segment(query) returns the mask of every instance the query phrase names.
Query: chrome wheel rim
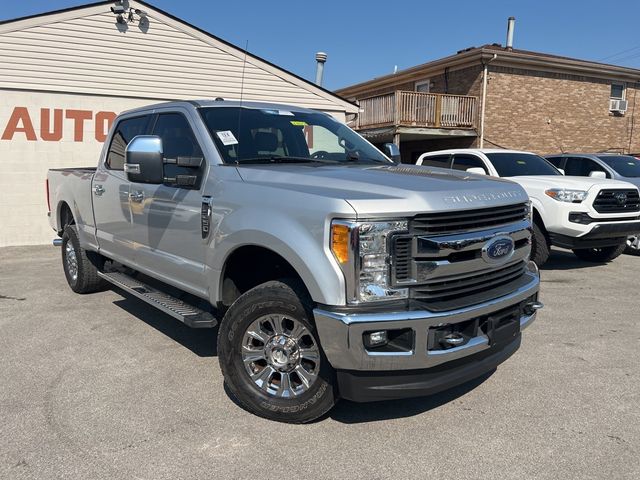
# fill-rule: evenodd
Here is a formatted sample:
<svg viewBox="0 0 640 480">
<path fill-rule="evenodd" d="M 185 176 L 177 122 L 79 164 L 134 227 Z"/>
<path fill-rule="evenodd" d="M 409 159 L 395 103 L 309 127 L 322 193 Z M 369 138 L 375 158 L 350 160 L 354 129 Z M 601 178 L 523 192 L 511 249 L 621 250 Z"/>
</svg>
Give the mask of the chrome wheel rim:
<svg viewBox="0 0 640 480">
<path fill-rule="evenodd" d="M 274 397 L 290 398 L 298 396 L 309 390 L 317 380 L 320 367 L 320 354 L 317 341 L 308 329 L 300 322 L 286 315 L 274 314 L 262 316 L 252 323 L 244 333 L 242 348 L 242 357 L 246 372 L 258 389 Z"/>
<path fill-rule="evenodd" d="M 71 278 L 74 282 L 78 279 L 78 266 L 76 253 L 74 248 L 70 241 L 66 243 L 65 250 L 65 258 L 67 266 L 67 270 Z"/>
<path fill-rule="evenodd" d="M 631 236 L 633 237 L 628 237 L 627 242 L 627 246 L 631 249 L 636 250 L 640 250 L 640 236 Z"/>
</svg>

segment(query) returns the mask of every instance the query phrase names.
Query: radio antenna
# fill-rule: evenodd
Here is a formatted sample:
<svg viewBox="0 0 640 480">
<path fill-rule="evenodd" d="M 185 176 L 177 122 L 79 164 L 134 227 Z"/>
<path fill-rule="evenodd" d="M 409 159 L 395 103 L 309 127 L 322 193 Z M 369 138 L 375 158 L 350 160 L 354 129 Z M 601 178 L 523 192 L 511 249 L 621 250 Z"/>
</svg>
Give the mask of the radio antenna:
<svg viewBox="0 0 640 480">
<path fill-rule="evenodd" d="M 236 163 L 239 164 L 240 158 L 240 148 L 242 135 L 240 130 L 241 126 L 241 120 L 243 109 L 243 98 L 244 86 L 245 72 L 247 60 L 248 44 L 249 42 L 247 38 L 245 46 L 244 55 L 241 78 L 240 98 L 239 102 L 238 123 L 237 136 L 238 134 L 238 147 L 237 154 Z"/>
</svg>

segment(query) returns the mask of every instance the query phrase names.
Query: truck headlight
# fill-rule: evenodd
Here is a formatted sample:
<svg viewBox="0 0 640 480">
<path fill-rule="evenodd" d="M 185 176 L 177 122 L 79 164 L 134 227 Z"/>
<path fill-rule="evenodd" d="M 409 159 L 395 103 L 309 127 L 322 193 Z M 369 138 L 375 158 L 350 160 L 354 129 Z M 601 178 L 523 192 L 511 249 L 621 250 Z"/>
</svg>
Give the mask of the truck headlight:
<svg viewBox="0 0 640 480">
<path fill-rule="evenodd" d="M 581 190 L 561 189 L 557 189 L 549 189 L 545 191 L 546 195 L 558 201 L 564 202 L 575 203 L 579 203 L 583 201 L 587 196 L 588 192 Z"/>
<path fill-rule="evenodd" d="M 408 231 L 408 222 L 404 220 L 361 222 L 352 222 L 336 220 L 331 224 L 331 251 L 343 270 L 347 285 L 347 298 L 349 303 L 372 302 L 408 298 L 408 288 L 391 288 L 390 269 L 391 261 L 388 240 L 391 234 Z"/>
</svg>

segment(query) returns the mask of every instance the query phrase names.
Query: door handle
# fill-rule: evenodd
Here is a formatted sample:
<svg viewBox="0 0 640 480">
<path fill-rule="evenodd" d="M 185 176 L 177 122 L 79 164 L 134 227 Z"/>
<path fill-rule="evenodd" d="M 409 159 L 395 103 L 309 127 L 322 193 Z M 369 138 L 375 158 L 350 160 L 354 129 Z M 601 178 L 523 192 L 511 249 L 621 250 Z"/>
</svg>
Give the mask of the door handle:
<svg viewBox="0 0 640 480">
<path fill-rule="evenodd" d="M 129 199 L 133 202 L 137 203 L 141 203 L 144 199 L 144 193 L 140 191 L 139 191 L 134 192 L 129 194 Z"/>
<path fill-rule="evenodd" d="M 95 185 L 94 188 L 94 194 L 98 196 L 101 196 L 105 191 L 105 190 L 102 185 Z"/>
</svg>

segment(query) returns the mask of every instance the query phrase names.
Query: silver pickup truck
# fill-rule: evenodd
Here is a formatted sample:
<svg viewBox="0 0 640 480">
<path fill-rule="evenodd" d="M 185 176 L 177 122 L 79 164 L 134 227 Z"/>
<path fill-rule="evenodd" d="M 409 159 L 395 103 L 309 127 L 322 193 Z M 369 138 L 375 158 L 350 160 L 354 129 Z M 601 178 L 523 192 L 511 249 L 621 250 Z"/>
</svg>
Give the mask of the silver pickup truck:
<svg viewBox="0 0 640 480">
<path fill-rule="evenodd" d="M 397 164 L 354 132 L 327 114 L 285 105 L 222 101 L 194 101 L 159 104 L 123 113 L 116 120 L 96 168 L 50 170 L 48 180 L 51 225 L 58 234 L 66 280 L 76 293 L 93 293 L 110 283 L 194 328 L 218 328 L 218 358 L 227 386 L 242 406 L 253 413 L 279 421 L 302 423 L 320 417 L 341 398 L 357 401 L 383 400 L 437 393 L 491 371 L 519 348 L 522 329 L 531 323 L 542 304 L 538 300 L 539 278 L 537 266 L 529 260 L 531 231 L 530 204 L 524 189 L 512 182 L 472 174 Z"/>
</svg>

